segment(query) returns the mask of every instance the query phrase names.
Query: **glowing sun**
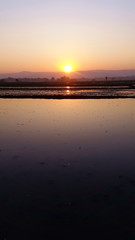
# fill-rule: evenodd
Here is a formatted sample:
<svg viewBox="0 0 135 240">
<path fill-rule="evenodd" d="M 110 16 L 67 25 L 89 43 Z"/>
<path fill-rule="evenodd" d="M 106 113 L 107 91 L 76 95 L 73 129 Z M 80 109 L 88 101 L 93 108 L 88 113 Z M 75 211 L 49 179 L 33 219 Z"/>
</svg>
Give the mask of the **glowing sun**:
<svg viewBox="0 0 135 240">
<path fill-rule="evenodd" d="M 66 65 L 63 67 L 64 71 L 64 72 L 68 73 L 72 72 L 72 66 L 70 65 Z"/>
</svg>

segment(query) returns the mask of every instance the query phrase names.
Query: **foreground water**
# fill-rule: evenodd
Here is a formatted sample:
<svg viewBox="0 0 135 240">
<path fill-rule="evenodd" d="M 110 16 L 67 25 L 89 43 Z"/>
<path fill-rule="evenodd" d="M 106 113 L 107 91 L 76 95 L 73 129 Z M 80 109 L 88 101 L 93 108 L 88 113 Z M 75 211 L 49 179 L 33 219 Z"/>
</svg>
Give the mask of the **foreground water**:
<svg viewBox="0 0 135 240">
<path fill-rule="evenodd" d="M 0 216 L 0 239 L 40 239 L 49 239 L 57 237 L 62 237 L 62 239 L 86 239 L 87 234 L 89 239 L 134 239 L 135 217 L 135 149 L 134 145 L 135 141 L 135 99 L 130 99 L 98 100 L 94 99 L 82 100 L 58 100 L 8 99 L 0 99 Z"/>
</svg>

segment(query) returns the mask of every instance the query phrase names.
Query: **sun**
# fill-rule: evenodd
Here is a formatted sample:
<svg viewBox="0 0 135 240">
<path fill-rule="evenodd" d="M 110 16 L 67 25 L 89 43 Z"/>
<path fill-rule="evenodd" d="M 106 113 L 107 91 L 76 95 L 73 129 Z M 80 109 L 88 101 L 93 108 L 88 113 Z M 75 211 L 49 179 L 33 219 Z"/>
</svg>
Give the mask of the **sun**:
<svg viewBox="0 0 135 240">
<path fill-rule="evenodd" d="M 72 66 L 70 65 L 66 65 L 63 67 L 64 71 L 64 72 L 68 73 L 72 72 Z"/>
</svg>

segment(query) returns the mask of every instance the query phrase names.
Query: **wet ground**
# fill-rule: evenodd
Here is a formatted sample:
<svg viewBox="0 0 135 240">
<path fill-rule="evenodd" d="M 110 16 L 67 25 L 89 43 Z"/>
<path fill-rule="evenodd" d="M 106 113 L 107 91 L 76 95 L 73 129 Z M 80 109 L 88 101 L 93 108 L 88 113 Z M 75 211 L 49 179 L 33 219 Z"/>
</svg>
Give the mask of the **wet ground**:
<svg viewBox="0 0 135 240">
<path fill-rule="evenodd" d="M 60 238 L 61 239 L 107 239 L 111 240 L 124 239 L 135 239 L 135 156 L 135 99 L 99 99 L 72 100 L 30 99 L 0 99 L 0 239 L 15 240 L 21 239 L 36 240 Z"/>
<path fill-rule="evenodd" d="M 0 87 L 0 98 L 28 98 L 52 98 L 59 99 L 59 98 L 63 99 L 68 98 L 66 99 L 85 98 L 131 98 L 135 98 L 135 90 L 134 88 L 124 87 L 123 86 L 119 87 L 118 86 L 112 87 L 91 87 L 87 86 L 83 87 L 72 87 L 68 86 L 66 87 L 4 87 Z"/>
</svg>

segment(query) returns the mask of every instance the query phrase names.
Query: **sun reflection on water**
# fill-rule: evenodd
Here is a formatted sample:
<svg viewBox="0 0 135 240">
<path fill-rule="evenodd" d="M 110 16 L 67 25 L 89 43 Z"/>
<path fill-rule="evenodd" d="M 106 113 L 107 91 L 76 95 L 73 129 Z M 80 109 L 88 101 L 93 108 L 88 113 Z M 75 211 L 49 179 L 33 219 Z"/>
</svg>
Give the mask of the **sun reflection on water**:
<svg viewBox="0 0 135 240">
<path fill-rule="evenodd" d="M 66 90 L 66 93 L 69 94 L 70 94 L 70 90 Z"/>
<path fill-rule="evenodd" d="M 70 88 L 69 86 L 66 87 L 67 91 L 66 89 L 66 94 L 70 95 L 69 94 L 71 93 Z"/>
</svg>

